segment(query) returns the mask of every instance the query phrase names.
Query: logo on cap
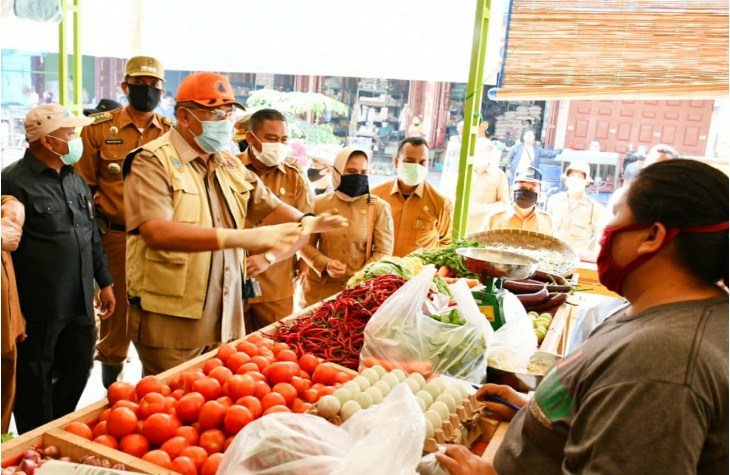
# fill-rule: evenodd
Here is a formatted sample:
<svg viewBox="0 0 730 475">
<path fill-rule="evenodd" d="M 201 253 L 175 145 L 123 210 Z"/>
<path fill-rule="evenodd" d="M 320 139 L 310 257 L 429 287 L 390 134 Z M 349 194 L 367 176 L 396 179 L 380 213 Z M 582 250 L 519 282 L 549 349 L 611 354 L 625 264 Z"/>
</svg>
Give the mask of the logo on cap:
<svg viewBox="0 0 730 475">
<path fill-rule="evenodd" d="M 219 80 L 214 83 L 214 89 L 218 94 L 223 95 L 227 95 L 227 90 L 223 82 L 224 81 Z"/>
</svg>

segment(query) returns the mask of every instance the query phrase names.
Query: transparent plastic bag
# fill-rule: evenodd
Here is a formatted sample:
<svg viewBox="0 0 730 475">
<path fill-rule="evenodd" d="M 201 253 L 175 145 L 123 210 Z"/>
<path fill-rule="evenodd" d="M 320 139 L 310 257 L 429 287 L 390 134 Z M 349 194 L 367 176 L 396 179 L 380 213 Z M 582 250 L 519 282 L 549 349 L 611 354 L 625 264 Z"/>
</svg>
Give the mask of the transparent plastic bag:
<svg viewBox="0 0 730 475">
<path fill-rule="evenodd" d="M 530 358 L 537 349 L 537 339 L 531 319 L 522 307 L 522 312 L 511 312 L 511 316 L 504 325 L 494 332 L 489 342 L 488 359 L 488 366 L 511 372 L 526 373 Z"/>
<path fill-rule="evenodd" d="M 475 383 L 482 382 L 486 374 L 486 361 L 487 341 L 491 327 L 478 309 L 465 283 L 459 282 L 452 289 L 460 317 L 466 322 L 462 325 L 445 323 L 433 319 L 424 313 L 431 283 L 435 274 L 435 267 L 429 264 L 417 276 L 407 282 L 382 304 L 367 324 L 364 333 L 364 342 L 360 357 L 360 368 L 384 363 L 411 372 L 417 371 L 427 375 L 434 372 L 460 378 Z"/>
<path fill-rule="evenodd" d="M 367 475 L 377 473 L 399 475 L 413 475 L 420 460 L 425 436 L 425 418 L 408 386 L 399 383 L 381 403 L 368 409 L 359 411 L 339 427 L 320 417 L 307 414 L 283 413 L 269 414 L 247 425 L 235 438 L 223 457 L 217 475 Z"/>
<path fill-rule="evenodd" d="M 449 473 L 438 461 L 435 456 L 435 453 L 429 453 L 421 458 L 421 460 L 417 468 L 418 475 L 449 475 Z M 443 446 L 440 446 L 438 452 L 443 453 Z"/>
</svg>

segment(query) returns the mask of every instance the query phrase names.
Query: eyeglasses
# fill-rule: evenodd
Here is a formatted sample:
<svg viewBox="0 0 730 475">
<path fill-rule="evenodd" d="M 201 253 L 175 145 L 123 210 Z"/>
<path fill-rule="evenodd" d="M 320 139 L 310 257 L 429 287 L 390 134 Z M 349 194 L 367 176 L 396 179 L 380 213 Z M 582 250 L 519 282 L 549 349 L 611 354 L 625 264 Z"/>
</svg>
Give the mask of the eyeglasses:
<svg viewBox="0 0 730 475">
<path fill-rule="evenodd" d="M 224 120 L 233 120 L 237 119 L 238 115 L 238 110 L 234 108 L 230 111 L 225 111 L 221 109 L 215 109 L 193 108 L 189 108 L 189 110 L 203 111 L 213 116 L 215 121 Z"/>
</svg>

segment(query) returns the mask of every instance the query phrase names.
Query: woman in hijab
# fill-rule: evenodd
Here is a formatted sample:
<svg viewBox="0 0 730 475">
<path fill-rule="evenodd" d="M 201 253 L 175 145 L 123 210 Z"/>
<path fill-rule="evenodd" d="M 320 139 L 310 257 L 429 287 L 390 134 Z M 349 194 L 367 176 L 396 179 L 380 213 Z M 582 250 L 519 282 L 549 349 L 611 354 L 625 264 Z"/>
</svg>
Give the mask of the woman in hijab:
<svg viewBox="0 0 730 475">
<path fill-rule="evenodd" d="M 319 214 L 327 212 L 346 217 L 350 226 L 323 234 L 312 234 L 308 245 L 299 252 L 310 267 L 304 285 L 304 300 L 308 306 L 341 291 L 349 278 L 366 264 L 391 255 L 393 247 L 393 223 L 389 203 L 369 193 L 368 173 L 369 169 L 369 160 L 366 151 L 353 147 L 345 147 L 336 156 L 333 168 L 332 178 L 333 192 L 322 194 L 316 197 L 312 205 L 313 214 Z"/>
</svg>

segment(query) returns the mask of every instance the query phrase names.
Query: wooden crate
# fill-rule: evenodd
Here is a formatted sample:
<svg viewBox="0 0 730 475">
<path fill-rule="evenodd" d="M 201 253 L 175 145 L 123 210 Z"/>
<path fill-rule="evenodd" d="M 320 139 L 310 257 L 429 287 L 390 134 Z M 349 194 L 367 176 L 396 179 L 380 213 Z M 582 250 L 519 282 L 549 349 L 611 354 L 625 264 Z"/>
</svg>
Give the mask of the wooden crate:
<svg viewBox="0 0 730 475">
<path fill-rule="evenodd" d="M 108 459 L 112 464 L 123 463 L 128 471 L 147 474 L 162 475 L 172 475 L 176 473 L 117 450 L 90 441 L 74 434 L 69 433 L 60 428 L 54 428 L 39 436 L 30 439 L 18 438 L 2 444 L 2 467 L 13 465 L 18 462 L 23 453 L 28 449 L 39 446 L 44 447 L 53 445 L 58 447 L 62 456 L 68 456 L 76 463 L 84 456 L 89 455 L 95 455 L 101 459 Z"/>
</svg>

